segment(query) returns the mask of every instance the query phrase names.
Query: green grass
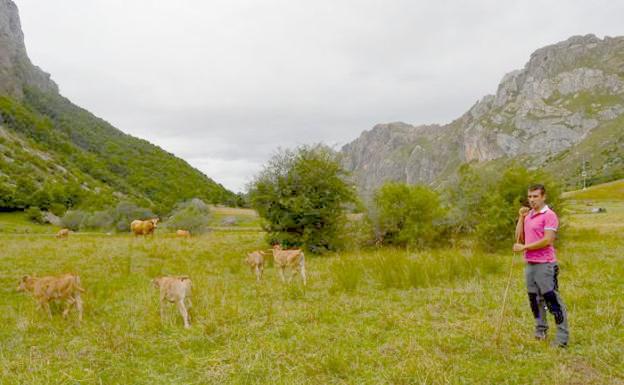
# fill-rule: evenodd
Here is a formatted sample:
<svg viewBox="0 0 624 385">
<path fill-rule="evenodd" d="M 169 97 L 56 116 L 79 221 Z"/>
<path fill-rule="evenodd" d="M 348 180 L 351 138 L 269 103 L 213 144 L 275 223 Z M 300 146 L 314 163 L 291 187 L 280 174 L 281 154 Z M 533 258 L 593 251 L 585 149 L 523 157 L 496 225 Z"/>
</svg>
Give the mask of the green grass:
<svg viewBox="0 0 624 385">
<path fill-rule="evenodd" d="M 235 227 L 250 228 L 254 228 L 259 229 L 261 226 L 261 219 L 255 211 L 250 209 L 234 208 L 218 206 L 211 206 L 211 216 L 210 227 L 223 227 L 222 220 L 228 217 L 234 217 L 236 221 Z"/>
<path fill-rule="evenodd" d="M 0 233 L 24 234 L 37 233 L 55 233 L 58 229 L 57 227 L 46 225 L 38 224 L 31 221 L 27 218 L 24 212 L 20 211 L 16 212 L 4 212 L 0 213 Z"/>
<path fill-rule="evenodd" d="M 519 255 L 514 257 L 513 277 L 500 344 L 494 344 L 497 322 L 510 265 L 511 253 L 487 255 L 467 249 L 446 249 L 418 252 L 384 248 L 317 257 L 307 254 L 308 286 L 304 289 L 299 278 L 282 285 L 274 268 L 268 266 L 259 285 L 243 261 L 246 251 L 266 247 L 262 231 L 214 232 L 187 241 L 158 235 L 153 239 L 134 239 L 127 235 L 86 234 L 59 241 L 46 234 L 0 235 L 0 323 L 0 384 L 419 384 L 624 384 L 624 232 L 595 230 L 603 217 L 581 213 L 569 216 L 573 225 L 557 247 L 561 264 L 561 292 L 570 312 L 571 344 L 565 352 L 532 339 L 532 317 L 527 303 Z M 52 321 L 36 309 L 33 299 L 14 290 L 20 277 L 27 273 L 49 274 L 67 271 L 79 272 L 85 289 L 85 319 L 79 327 L 74 315 L 64 321 L 57 310 Z M 190 274 L 194 284 L 191 330 L 185 330 L 173 307 L 168 308 L 163 322 L 159 318 L 157 293 L 148 281 L 160 274 Z M 624 202 L 616 202 L 612 214 L 624 223 Z"/>
</svg>

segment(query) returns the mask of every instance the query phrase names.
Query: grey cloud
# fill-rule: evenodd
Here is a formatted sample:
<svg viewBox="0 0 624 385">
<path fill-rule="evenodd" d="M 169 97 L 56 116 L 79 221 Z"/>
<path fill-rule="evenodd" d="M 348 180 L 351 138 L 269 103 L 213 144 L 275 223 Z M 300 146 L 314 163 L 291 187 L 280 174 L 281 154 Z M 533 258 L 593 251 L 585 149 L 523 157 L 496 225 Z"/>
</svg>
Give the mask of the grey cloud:
<svg viewBox="0 0 624 385">
<path fill-rule="evenodd" d="M 505 2 L 490 0 L 466 2 L 445 0 L 421 2 L 403 0 L 377 1 L 302 1 L 270 0 L 263 1 L 135 0 L 66 0 L 62 1 L 18 0 L 27 45 L 32 61 L 51 73 L 64 95 L 125 131 L 153 142 L 183 158 L 229 188 L 240 190 L 277 147 L 290 147 L 304 143 L 324 142 L 341 144 L 356 138 L 360 132 L 380 122 L 403 121 L 414 124 L 445 123 L 460 116 L 479 98 L 494 91 L 503 74 L 524 65 L 533 50 L 577 34 L 620 35 L 624 5 L 618 2 L 550 1 Z"/>
</svg>

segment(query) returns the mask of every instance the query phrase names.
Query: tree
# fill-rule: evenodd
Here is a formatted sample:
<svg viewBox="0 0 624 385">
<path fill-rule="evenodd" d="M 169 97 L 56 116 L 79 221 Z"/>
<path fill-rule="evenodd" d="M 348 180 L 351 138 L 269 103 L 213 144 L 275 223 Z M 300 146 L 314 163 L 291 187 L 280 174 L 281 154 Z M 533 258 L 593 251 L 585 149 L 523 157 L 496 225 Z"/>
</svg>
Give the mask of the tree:
<svg viewBox="0 0 624 385">
<path fill-rule="evenodd" d="M 383 185 L 375 194 L 375 202 L 377 213 L 376 221 L 380 235 L 385 243 L 423 247 L 431 246 L 443 240 L 438 238 L 445 231 L 442 222 L 445 213 L 441 206 L 439 194 L 426 186 L 418 185 L 409 185 L 402 183 L 390 182 Z"/>
<path fill-rule="evenodd" d="M 266 221 L 265 229 L 268 233 L 269 243 L 279 242 L 285 246 L 305 246 L 314 252 L 320 253 L 340 247 L 340 229 L 345 220 L 345 209 L 347 205 L 356 202 L 355 188 L 347 182 L 347 173 L 341 166 L 336 153 L 322 144 L 313 146 L 301 146 L 294 150 L 281 150 L 276 153 L 252 183 L 249 194 L 251 204 Z"/>
</svg>

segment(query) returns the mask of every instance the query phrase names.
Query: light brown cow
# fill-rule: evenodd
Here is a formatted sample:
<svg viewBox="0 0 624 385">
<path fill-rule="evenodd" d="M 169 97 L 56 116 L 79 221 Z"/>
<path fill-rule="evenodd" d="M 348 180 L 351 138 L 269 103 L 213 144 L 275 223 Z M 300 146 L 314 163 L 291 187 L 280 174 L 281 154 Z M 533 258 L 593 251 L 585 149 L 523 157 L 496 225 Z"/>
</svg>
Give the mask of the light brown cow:
<svg viewBox="0 0 624 385">
<path fill-rule="evenodd" d="M 154 218 L 143 221 L 144 220 L 135 220 L 131 222 L 131 230 L 135 236 L 144 235 L 152 235 L 157 225 L 159 218 Z"/>
<path fill-rule="evenodd" d="M 175 303 L 183 319 L 185 328 L 190 328 L 190 318 L 188 310 L 193 306 L 190 299 L 191 294 L 192 282 L 188 276 L 166 276 L 164 277 L 159 277 L 152 280 L 153 285 L 160 290 L 160 307 L 161 321 L 164 317 L 164 308 L 166 301 Z"/>
<path fill-rule="evenodd" d="M 68 236 L 70 232 L 70 230 L 66 228 L 63 228 L 58 231 L 56 235 L 56 238 L 68 238 Z"/>
<path fill-rule="evenodd" d="M 52 301 L 60 301 L 65 303 L 65 308 L 62 314 L 65 319 L 72 306 L 75 306 L 78 312 L 78 319 L 82 321 L 83 309 L 83 305 L 80 293 L 85 291 L 81 286 L 79 276 L 75 274 L 67 273 L 59 276 L 51 276 L 37 277 L 26 275 L 20 280 L 17 291 L 29 291 L 37 302 L 39 308 L 44 309 L 48 314 L 51 319 L 52 315 L 49 303 Z"/>
<path fill-rule="evenodd" d="M 176 232 L 177 237 L 182 238 L 190 238 L 191 236 L 190 232 L 186 230 L 178 229 Z"/>
<path fill-rule="evenodd" d="M 250 266 L 252 273 L 255 273 L 258 282 L 261 280 L 263 272 L 264 266 L 264 256 L 266 255 L 264 251 L 254 251 L 247 254 L 246 263 Z"/>
<path fill-rule="evenodd" d="M 280 244 L 274 245 L 272 250 L 275 264 L 279 269 L 280 276 L 283 282 L 285 282 L 284 271 L 287 267 L 292 268 L 292 274 L 289 278 L 289 283 L 297 272 L 299 272 L 302 278 L 305 287 L 307 281 L 306 277 L 305 262 L 305 257 L 303 251 L 300 249 L 293 249 L 285 250 L 281 248 Z"/>
</svg>

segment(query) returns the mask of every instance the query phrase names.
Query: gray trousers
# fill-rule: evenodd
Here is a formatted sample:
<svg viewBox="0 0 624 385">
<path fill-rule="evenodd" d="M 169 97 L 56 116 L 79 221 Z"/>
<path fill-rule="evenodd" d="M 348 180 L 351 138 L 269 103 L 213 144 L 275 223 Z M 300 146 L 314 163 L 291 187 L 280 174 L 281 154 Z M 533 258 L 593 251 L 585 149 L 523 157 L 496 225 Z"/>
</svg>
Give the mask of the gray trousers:
<svg viewBox="0 0 624 385">
<path fill-rule="evenodd" d="M 556 338 L 556 342 L 559 344 L 567 345 L 569 337 L 567 310 L 558 291 L 558 278 L 559 266 L 555 263 L 527 263 L 525 267 L 525 275 L 527 290 L 531 307 L 535 320 L 535 330 L 536 336 L 545 335 L 548 329 L 548 324 L 546 318 L 546 308 L 554 316 L 557 329 Z"/>
</svg>

